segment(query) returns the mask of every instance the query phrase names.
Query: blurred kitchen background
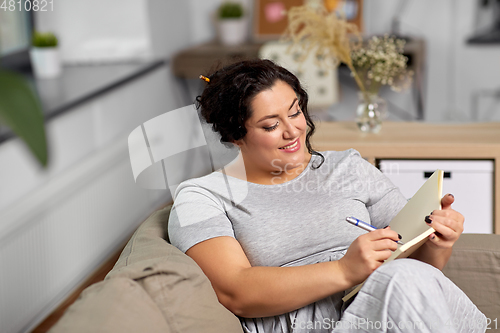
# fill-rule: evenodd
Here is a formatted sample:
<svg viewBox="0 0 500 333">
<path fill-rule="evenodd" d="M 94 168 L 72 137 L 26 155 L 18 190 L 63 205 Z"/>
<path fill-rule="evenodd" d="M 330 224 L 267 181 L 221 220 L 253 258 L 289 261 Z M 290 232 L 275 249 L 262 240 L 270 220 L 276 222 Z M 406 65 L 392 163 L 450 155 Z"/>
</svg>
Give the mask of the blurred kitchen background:
<svg viewBox="0 0 500 333">
<path fill-rule="evenodd" d="M 21 11 L 18 2 L 9 10 L 9 1 L 0 0 L 0 60 L 3 67 L 23 73 L 39 93 L 45 115 L 49 155 L 48 168 L 42 168 L 25 147 L 6 127 L 0 127 L 0 332 L 28 332 L 33 330 L 93 272 L 123 246 L 140 222 L 160 206 L 172 200 L 169 190 L 146 190 L 136 185 L 131 171 L 127 141 L 128 135 L 145 122 L 164 113 L 193 103 L 205 83 L 189 74 L 190 69 L 222 53 L 221 62 L 254 54 L 264 40 L 255 36 L 255 1 L 243 0 L 246 22 L 246 40 L 242 45 L 224 46 L 218 41 L 217 10 L 222 0 L 46 0 L 44 10 Z M 500 120 L 500 0 L 339 0 L 339 6 L 349 10 L 358 10 L 364 37 L 394 33 L 415 45 L 408 53 L 416 76 L 412 86 L 404 92 L 396 93 L 386 89 L 380 93 L 388 102 L 388 119 L 396 121 L 451 122 L 487 122 Z M 55 78 L 36 78 L 31 71 L 28 50 L 33 26 L 41 32 L 53 32 L 58 38 L 62 71 Z M 313 115 L 321 121 L 354 120 L 357 102 L 357 88 L 345 67 L 335 73 L 335 91 L 331 104 L 312 108 Z M 275 4 L 288 2 L 275 0 Z"/>
</svg>

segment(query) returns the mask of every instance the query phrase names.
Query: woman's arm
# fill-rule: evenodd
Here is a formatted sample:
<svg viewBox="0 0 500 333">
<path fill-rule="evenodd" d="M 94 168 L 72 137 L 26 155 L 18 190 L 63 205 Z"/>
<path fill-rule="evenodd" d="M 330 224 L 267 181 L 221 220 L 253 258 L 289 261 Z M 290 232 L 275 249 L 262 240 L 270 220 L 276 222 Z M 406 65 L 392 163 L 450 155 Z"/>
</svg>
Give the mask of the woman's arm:
<svg viewBox="0 0 500 333">
<path fill-rule="evenodd" d="M 441 269 L 445 266 L 452 252 L 452 247 L 463 231 L 464 217 L 458 212 L 452 209 L 451 205 L 454 201 L 453 195 L 447 194 L 442 198 L 441 203 L 442 209 L 433 211 L 429 217 L 431 222 L 427 223 L 434 228 L 436 232 L 430 235 L 428 241 L 421 246 L 418 250 L 413 253 L 410 257 L 423 261 Z"/>
<path fill-rule="evenodd" d="M 352 243 L 344 257 L 340 260 L 296 267 L 252 267 L 239 243 L 233 237 L 216 237 L 197 244 L 190 248 L 186 253 L 196 261 L 210 280 L 221 304 L 238 316 L 251 318 L 277 315 L 292 311 L 349 288 L 364 280 L 391 255 L 396 248 L 397 233 L 391 230 L 385 230 L 381 229 L 362 235 Z"/>
</svg>

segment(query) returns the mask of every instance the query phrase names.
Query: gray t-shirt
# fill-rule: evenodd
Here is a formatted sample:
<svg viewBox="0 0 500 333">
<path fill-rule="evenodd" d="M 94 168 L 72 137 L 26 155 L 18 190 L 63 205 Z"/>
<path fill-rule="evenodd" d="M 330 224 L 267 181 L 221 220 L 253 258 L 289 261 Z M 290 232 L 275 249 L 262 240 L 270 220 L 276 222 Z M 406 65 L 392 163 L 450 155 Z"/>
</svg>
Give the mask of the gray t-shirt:
<svg viewBox="0 0 500 333">
<path fill-rule="evenodd" d="M 306 169 L 298 176 L 290 181 L 275 185 L 263 185 L 248 182 L 217 172 L 181 183 L 176 191 L 174 205 L 170 215 L 168 232 L 172 244 L 184 252 L 194 245 L 205 240 L 221 236 L 234 237 L 241 245 L 252 266 L 296 266 L 340 259 L 354 240 L 365 231 L 344 221 L 347 216 L 353 216 L 380 228 L 388 225 L 391 220 L 407 202 L 399 190 L 376 168 L 362 158 L 357 151 L 352 149 L 345 151 L 324 151 L 325 162 L 317 170 L 311 167 L 319 165 L 321 157 L 313 155 Z M 303 308 L 280 316 L 250 319 L 242 318 L 243 327 L 248 332 L 290 332 L 293 320 L 319 320 L 318 316 L 338 320 L 341 314 L 343 292 Z"/>
</svg>

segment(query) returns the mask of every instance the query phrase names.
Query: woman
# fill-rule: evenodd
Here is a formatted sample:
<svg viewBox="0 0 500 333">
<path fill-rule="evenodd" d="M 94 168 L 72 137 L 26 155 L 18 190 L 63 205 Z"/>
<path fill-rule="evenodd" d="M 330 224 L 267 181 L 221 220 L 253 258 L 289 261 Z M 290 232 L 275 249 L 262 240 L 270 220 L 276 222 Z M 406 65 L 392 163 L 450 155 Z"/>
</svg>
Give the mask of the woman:
<svg viewBox="0 0 500 333">
<path fill-rule="evenodd" d="M 433 211 L 428 220 L 436 231 L 412 257 L 419 260 L 401 259 L 380 267 L 397 247 L 398 234 L 386 227 L 406 201 L 397 188 L 381 173 L 352 150 L 341 152 L 315 152 L 308 141 L 315 130 L 307 111 L 307 95 L 294 75 L 268 60 L 255 60 L 233 64 L 211 75 L 203 94 L 197 99 L 202 115 L 220 135 L 222 142 L 237 145 L 240 150 L 239 158 L 231 165 L 210 175 L 182 183 L 177 191 L 169 225 L 169 235 L 172 243 L 196 261 L 210 280 L 221 303 L 240 318 L 245 332 L 339 332 L 360 331 L 383 327 L 390 331 L 399 331 L 398 324 L 413 327 L 404 331 L 472 332 L 470 322 L 484 322 L 485 318 L 462 292 L 438 271 L 447 263 L 453 245 L 463 230 L 464 216 L 450 208 L 454 197 L 448 194 L 442 198 L 442 210 Z M 381 229 L 367 233 L 345 222 L 346 216 L 355 216 Z M 365 285 L 350 305 L 341 302 L 345 293 L 367 278 Z"/>
</svg>

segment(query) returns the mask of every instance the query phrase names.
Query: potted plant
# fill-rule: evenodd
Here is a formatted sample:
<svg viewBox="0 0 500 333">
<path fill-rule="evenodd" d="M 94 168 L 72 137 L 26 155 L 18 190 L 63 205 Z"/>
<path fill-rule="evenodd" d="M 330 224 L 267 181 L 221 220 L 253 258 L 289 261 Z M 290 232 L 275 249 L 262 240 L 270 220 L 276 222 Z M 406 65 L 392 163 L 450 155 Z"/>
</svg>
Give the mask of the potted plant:
<svg viewBox="0 0 500 333">
<path fill-rule="evenodd" d="M 238 2 L 224 1 L 219 7 L 218 12 L 219 34 L 221 42 L 226 45 L 237 45 L 245 42 L 247 35 L 247 22 L 244 16 L 244 9 L 242 4 Z"/>
<path fill-rule="evenodd" d="M 61 64 L 58 47 L 58 39 L 54 34 L 49 32 L 45 33 L 42 33 L 35 31 L 32 40 L 32 48 L 30 51 L 30 56 L 36 78 L 44 79 L 57 77 L 61 72 Z"/>
</svg>

